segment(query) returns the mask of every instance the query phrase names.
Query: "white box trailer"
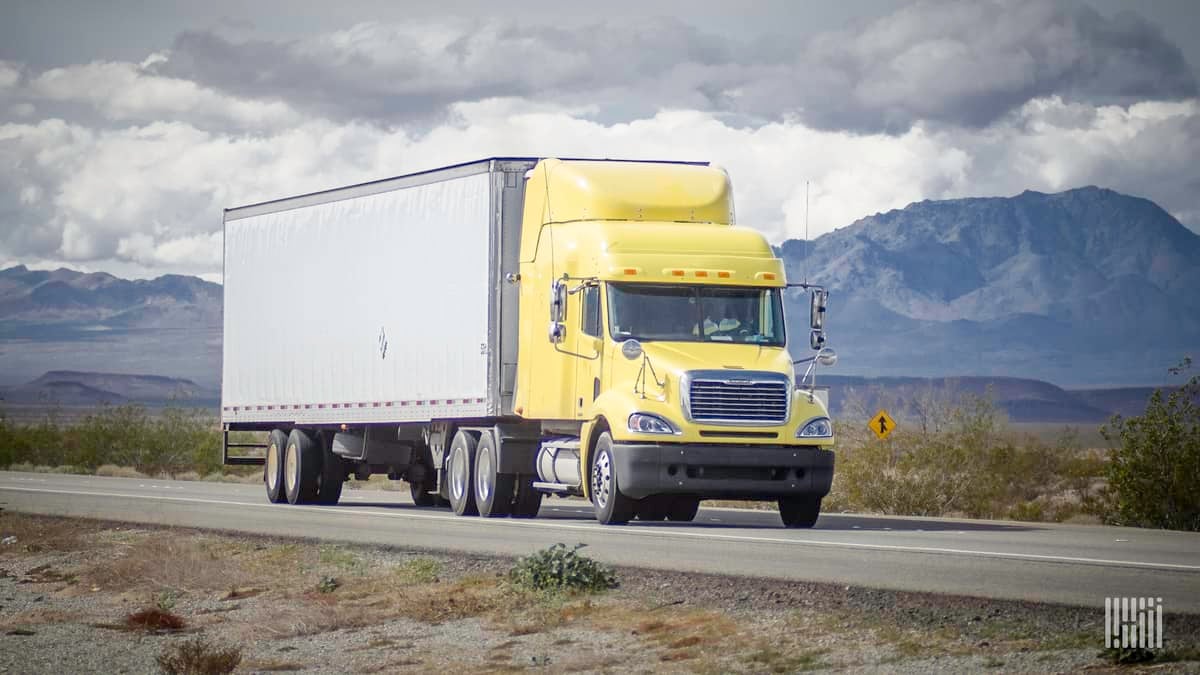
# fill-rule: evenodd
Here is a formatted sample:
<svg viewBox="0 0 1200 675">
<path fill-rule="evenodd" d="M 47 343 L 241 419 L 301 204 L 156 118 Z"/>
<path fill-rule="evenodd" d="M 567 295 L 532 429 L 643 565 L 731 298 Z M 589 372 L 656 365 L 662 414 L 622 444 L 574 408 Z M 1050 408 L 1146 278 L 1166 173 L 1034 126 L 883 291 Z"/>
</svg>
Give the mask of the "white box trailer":
<svg viewBox="0 0 1200 675">
<path fill-rule="evenodd" d="M 517 271 L 524 174 L 537 163 L 534 159 L 488 159 L 422 173 L 226 210 L 224 218 L 224 332 L 221 417 L 228 430 L 267 430 L 282 423 L 311 425 L 424 421 L 495 417 L 511 413 L 517 346 L 517 291 L 504 277 Z"/>
</svg>

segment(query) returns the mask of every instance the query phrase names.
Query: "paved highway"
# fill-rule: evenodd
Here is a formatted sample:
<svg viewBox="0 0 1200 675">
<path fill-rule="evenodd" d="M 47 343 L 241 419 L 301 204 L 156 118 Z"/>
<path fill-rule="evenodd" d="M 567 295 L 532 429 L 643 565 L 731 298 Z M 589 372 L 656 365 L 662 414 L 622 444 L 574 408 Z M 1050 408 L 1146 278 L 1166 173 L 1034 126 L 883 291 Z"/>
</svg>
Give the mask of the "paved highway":
<svg viewBox="0 0 1200 675">
<path fill-rule="evenodd" d="M 783 530 L 775 512 L 703 508 L 694 524 L 656 523 L 603 527 L 592 519 L 590 506 L 576 500 L 546 499 L 537 520 L 461 518 L 441 509 L 415 507 L 402 493 L 346 490 L 339 506 L 269 505 L 261 486 L 0 472 L 0 507 L 10 510 L 420 548 L 492 554 L 524 554 L 557 542 L 588 544 L 588 555 L 614 564 L 839 584 L 1103 607 L 1104 596 L 1161 596 L 1168 612 L 1200 613 L 1200 534 L 1112 527 L 824 514 L 813 530 Z"/>
</svg>

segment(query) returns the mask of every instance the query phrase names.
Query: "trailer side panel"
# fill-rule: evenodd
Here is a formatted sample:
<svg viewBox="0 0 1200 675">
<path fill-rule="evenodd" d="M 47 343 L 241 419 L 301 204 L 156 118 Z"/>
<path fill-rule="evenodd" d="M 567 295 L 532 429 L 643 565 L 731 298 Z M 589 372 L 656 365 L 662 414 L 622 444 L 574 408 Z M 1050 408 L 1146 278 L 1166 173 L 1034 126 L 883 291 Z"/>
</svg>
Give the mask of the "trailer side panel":
<svg viewBox="0 0 1200 675">
<path fill-rule="evenodd" d="M 494 338 L 489 326 L 496 271 L 491 253 L 496 233 L 492 180 L 487 163 L 457 170 L 445 181 L 430 176 L 424 184 L 400 184 L 389 190 L 349 189 L 227 213 L 225 233 L 225 298 L 222 421 L 228 423 L 293 422 L 299 424 L 362 423 L 482 417 L 499 411 L 499 392 L 488 366 Z"/>
</svg>

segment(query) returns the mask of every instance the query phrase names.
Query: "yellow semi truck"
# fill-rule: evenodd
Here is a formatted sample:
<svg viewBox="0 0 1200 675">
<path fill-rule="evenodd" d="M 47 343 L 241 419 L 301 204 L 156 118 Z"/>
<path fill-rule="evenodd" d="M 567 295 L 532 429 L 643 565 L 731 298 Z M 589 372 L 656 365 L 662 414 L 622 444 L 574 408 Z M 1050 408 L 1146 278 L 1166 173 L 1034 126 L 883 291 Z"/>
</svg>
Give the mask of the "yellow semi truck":
<svg viewBox="0 0 1200 675">
<path fill-rule="evenodd" d="M 815 365 L 832 365 L 836 357 L 824 344 L 825 289 L 796 283 L 811 295 L 808 366 L 801 377 L 787 348 L 783 295 L 789 286 L 782 263 L 759 232 L 736 224 L 730 179 L 723 170 L 703 163 L 522 158 L 492 158 L 421 173 L 226 210 L 225 214 L 225 298 L 222 406 L 226 464 L 262 463 L 268 500 L 291 503 L 337 503 L 344 481 L 379 474 L 408 481 L 416 505 L 448 504 L 458 515 L 534 517 L 545 494 L 590 499 L 600 523 L 693 519 L 702 499 L 775 500 L 788 527 L 812 527 L 832 482 L 834 435 L 825 400 L 813 382 Z M 239 456 L 228 431 L 268 431 L 264 458 Z"/>
</svg>

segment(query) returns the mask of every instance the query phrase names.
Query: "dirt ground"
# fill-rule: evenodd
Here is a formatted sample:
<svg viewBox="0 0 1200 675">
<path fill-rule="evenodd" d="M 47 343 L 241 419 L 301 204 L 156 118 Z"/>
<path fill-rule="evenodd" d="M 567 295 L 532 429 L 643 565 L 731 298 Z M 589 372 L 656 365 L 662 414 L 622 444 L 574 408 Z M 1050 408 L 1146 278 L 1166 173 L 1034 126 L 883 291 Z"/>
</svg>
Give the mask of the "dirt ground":
<svg viewBox="0 0 1200 675">
<path fill-rule="evenodd" d="M 1094 609 L 893 592 L 848 587 L 618 568 L 619 588 L 594 595 L 523 591 L 508 580 L 514 559 L 260 537 L 27 515 L 4 510 L 0 515 L 0 673 L 148 673 L 185 662 L 208 665 L 211 672 L 277 672 L 624 672 L 771 673 L 829 670 L 856 672 L 1063 672 L 1119 670 L 1101 655 L 1103 612 Z M 1167 652 L 1148 668 L 1156 672 L 1200 672 L 1200 616 L 1167 615 Z"/>
</svg>

